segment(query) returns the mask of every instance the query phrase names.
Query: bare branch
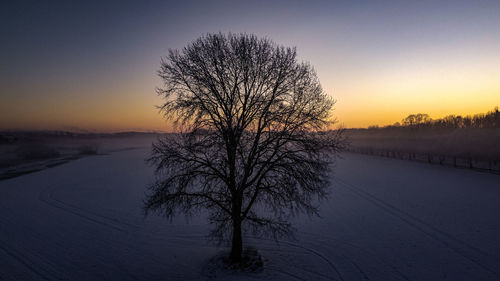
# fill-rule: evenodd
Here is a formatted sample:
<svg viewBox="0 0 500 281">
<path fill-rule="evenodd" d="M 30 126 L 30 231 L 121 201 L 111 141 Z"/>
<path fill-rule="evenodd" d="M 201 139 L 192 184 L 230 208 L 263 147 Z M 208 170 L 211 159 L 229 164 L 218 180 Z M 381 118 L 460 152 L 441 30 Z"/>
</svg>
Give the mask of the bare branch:
<svg viewBox="0 0 500 281">
<path fill-rule="evenodd" d="M 298 213 L 317 214 L 318 210 L 314 203 L 316 199 L 327 196 L 329 168 L 344 145 L 343 130 L 328 131 L 328 126 L 333 123 L 331 116 L 334 100 L 324 93 L 314 70 L 309 64 L 297 62 L 295 49 L 277 45 L 268 39 L 260 39 L 253 35 L 241 34 L 219 34 L 207 34 L 196 40 L 180 51 L 173 50 L 163 59 L 158 73 L 164 83 L 157 91 L 166 101 L 159 107 L 164 116 L 182 125 L 183 132 L 169 135 L 154 144 L 150 163 L 155 166 L 157 179 L 151 187 L 145 203 L 145 209 L 172 216 L 178 211 L 189 214 L 202 209 L 209 209 L 209 221 L 215 225 L 212 235 L 223 238 L 230 231 L 233 235 L 233 251 L 243 223 L 255 231 L 273 235 L 290 234 L 291 226 L 286 219 Z"/>
</svg>

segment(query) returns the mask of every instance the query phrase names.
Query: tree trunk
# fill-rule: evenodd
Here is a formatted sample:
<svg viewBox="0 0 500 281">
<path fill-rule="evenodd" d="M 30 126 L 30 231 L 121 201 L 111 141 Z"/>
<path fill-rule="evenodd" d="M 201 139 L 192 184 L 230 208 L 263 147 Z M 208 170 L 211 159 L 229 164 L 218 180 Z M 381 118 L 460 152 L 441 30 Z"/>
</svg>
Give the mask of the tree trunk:
<svg viewBox="0 0 500 281">
<path fill-rule="evenodd" d="M 241 221 L 237 219 L 238 220 L 233 220 L 233 226 L 232 245 L 230 257 L 230 258 L 233 263 L 238 263 L 241 261 L 242 255 L 242 238 Z"/>
</svg>

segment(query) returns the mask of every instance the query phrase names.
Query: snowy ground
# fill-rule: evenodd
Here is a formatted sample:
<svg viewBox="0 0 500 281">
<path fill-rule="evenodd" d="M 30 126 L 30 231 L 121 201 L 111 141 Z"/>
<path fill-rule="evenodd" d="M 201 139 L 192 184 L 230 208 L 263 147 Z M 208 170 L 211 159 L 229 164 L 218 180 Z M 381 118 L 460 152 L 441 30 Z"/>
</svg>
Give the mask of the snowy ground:
<svg viewBox="0 0 500 281">
<path fill-rule="evenodd" d="M 273 241 L 246 237 L 244 242 L 257 248 L 265 260 L 265 268 L 261 273 L 232 274 L 208 266 L 208 259 L 225 250 L 207 242 L 205 238 L 208 227 L 202 217 L 186 222 L 182 216 L 172 222 L 153 216 L 144 219 L 141 209 L 146 184 L 151 180 L 152 170 L 143 162 L 150 148 L 144 147 L 84 158 L 59 166 L 16 178 L 0 181 L 0 280 L 346 280 L 500 280 L 500 176 L 491 174 L 413 162 L 345 153 L 334 172 L 330 200 L 322 202 L 321 218 L 296 218 L 297 235 L 295 241 L 280 241 L 279 245 Z"/>
</svg>

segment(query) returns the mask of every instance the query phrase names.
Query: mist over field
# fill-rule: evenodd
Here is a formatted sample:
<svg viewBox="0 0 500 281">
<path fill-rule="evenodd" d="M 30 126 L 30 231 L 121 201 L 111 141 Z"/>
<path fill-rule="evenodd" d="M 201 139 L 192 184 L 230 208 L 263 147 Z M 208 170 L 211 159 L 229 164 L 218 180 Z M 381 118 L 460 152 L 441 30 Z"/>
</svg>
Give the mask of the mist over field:
<svg viewBox="0 0 500 281">
<path fill-rule="evenodd" d="M 426 116 L 427 120 L 422 119 L 418 121 L 413 120 L 417 115 L 410 115 L 400 125 L 398 121 L 395 125 L 382 127 L 374 126 L 364 129 L 347 129 L 346 134 L 350 143 L 349 150 L 360 153 L 403 159 L 421 161 L 443 165 L 481 170 L 500 174 L 500 114 L 498 108 L 485 114 L 479 114 L 475 116 L 449 116 L 445 118 L 433 120 Z"/>
</svg>

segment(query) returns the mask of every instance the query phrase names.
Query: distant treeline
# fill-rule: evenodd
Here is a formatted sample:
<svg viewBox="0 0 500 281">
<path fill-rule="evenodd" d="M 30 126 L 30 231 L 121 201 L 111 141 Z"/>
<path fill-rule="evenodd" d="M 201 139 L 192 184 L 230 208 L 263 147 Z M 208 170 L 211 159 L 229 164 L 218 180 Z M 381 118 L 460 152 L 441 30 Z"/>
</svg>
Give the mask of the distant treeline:
<svg viewBox="0 0 500 281">
<path fill-rule="evenodd" d="M 405 159 L 424 161 L 437 164 L 486 170 L 498 173 L 500 169 L 500 113 L 497 107 L 488 113 L 465 117 L 453 115 L 438 119 L 432 119 L 426 114 L 412 114 L 405 118 L 399 123 L 385 127 L 371 126 L 366 129 L 346 129 L 346 135 L 350 143 L 349 150 L 355 152 Z"/>
<path fill-rule="evenodd" d="M 449 115 L 443 118 L 437 119 L 433 119 L 427 114 L 418 113 L 409 115 L 400 122 L 402 123 L 396 122 L 395 124 L 383 127 L 374 126 L 370 126 L 369 129 L 390 128 L 399 127 L 416 128 L 414 127 L 423 128 L 500 128 L 500 112 L 498 107 L 495 107 L 494 110 L 490 111 L 485 114 L 480 114 L 463 116 L 459 115 Z"/>
</svg>

